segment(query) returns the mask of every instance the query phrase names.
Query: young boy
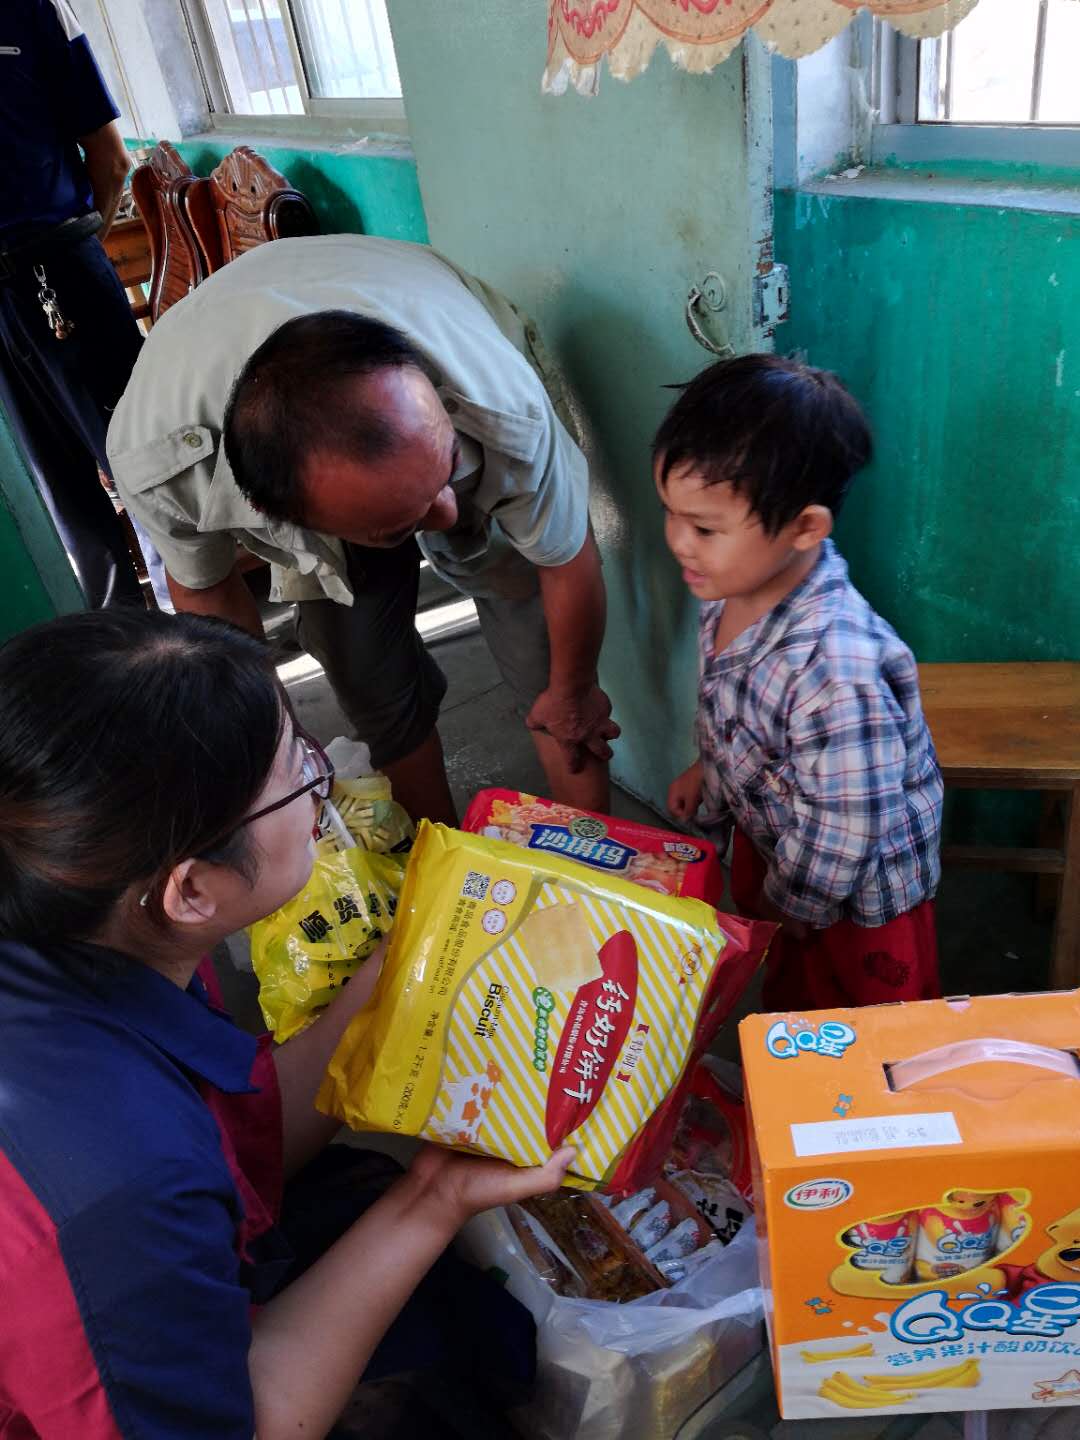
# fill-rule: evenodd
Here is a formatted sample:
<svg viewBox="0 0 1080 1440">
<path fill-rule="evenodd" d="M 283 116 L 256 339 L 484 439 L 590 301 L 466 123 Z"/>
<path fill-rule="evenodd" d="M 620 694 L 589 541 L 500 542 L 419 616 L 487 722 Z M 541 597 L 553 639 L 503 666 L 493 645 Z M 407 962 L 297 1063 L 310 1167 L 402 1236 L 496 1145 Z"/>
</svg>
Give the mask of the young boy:
<svg viewBox="0 0 1080 1440">
<path fill-rule="evenodd" d="M 704 800 L 702 822 L 723 849 L 733 827 L 732 899 L 744 913 L 783 922 L 770 953 L 764 996 L 766 1009 L 796 1011 L 935 997 L 940 994 L 932 900 L 938 882 L 942 780 L 922 710 L 914 656 L 853 587 L 829 534 L 852 477 L 871 458 L 871 435 L 857 404 L 834 376 L 772 355 L 750 355 L 712 365 L 685 387 L 654 441 L 654 479 L 665 514 L 665 536 L 691 593 L 701 601 L 700 674 L 696 736 L 700 759 L 672 783 L 667 804 L 677 819 L 692 820 Z"/>
</svg>

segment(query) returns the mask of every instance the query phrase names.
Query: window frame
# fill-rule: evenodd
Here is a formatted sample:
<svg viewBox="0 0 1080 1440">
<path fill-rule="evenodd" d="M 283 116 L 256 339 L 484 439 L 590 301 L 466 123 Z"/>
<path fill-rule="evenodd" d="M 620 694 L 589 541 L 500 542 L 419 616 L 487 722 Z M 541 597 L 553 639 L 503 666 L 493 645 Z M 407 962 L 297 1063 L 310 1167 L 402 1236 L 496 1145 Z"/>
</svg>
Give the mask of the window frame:
<svg viewBox="0 0 1080 1440">
<path fill-rule="evenodd" d="M 877 18 L 873 23 L 870 69 L 870 96 L 876 118 L 871 128 L 869 162 L 873 167 L 893 162 L 911 165 L 931 165 L 947 162 L 984 163 L 1058 169 L 1080 169 L 1080 126 L 1038 121 L 1004 123 L 992 122 L 969 123 L 947 120 L 919 120 L 920 83 L 924 83 L 920 61 L 920 45 L 941 45 L 941 40 L 918 40 L 901 35 Z M 1040 11 L 1040 26 L 1045 27 L 1045 4 Z"/>
<path fill-rule="evenodd" d="M 358 125 L 366 131 L 376 126 L 395 133 L 408 133 L 403 97 L 317 97 L 310 94 L 307 69 L 293 13 L 293 0 L 278 0 L 284 30 L 288 41 L 303 112 L 246 113 L 232 108 L 229 88 L 219 47 L 204 0 L 181 0 L 195 57 L 200 72 L 213 129 L 236 133 L 249 132 L 283 134 L 339 132 L 347 136 L 357 132 Z"/>
</svg>

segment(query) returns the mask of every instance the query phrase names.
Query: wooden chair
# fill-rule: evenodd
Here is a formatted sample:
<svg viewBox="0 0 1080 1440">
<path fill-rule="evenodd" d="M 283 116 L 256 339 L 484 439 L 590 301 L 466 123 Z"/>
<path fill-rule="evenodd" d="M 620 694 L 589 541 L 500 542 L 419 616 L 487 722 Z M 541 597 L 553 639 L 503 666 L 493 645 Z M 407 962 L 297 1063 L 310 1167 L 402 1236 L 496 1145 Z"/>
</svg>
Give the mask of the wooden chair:
<svg viewBox="0 0 1080 1440">
<path fill-rule="evenodd" d="M 146 162 L 135 169 L 132 178 L 132 194 L 148 233 L 152 263 L 149 299 L 150 315 L 153 323 L 173 304 L 184 297 L 211 272 L 197 237 L 188 211 L 193 191 L 205 190 L 208 182 L 199 179 L 171 144 L 164 141 L 157 145 Z"/>
<path fill-rule="evenodd" d="M 189 213 L 204 259 L 212 260 L 215 245 L 220 256 L 219 264 L 227 263 L 254 247 L 275 239 L 318 234 L 319 226 L 311 206 L 305 196 L 291 186 L 286 178 L 249 146 L 240 146 L 223 159 L 208 180 L 208 205 L 202 205 L 202 198 L 198 197 L 199 213 L 192 204 Z"/>
<path fill-rule="evenodd" d="M 924 711 L 935 743 L 946 786 L 981 789 L 1034 790 L 1058 796 L 1065 804 L 1060 847 L 1021 849 L 985 846 L 945 846 L 943 863 L 983 869 L 1026 872 L 1058 879 L 1059 895 L 1051 968 L 1052 983 L 1059 988 L 1080 987 L 1080 663 L 1009 663 L 1003 664 L 928 664 L 919 666 Z"/>
<path fill-rule="evenodd" d="M 151 279 L 153 268 L 147 229 L 138 215 L 116 220 L 102 242 L 125 290 L 135 319 L 148 325 L 152 323 L 149 304 L 143 293 L 142 286 Z"/>
</svg>

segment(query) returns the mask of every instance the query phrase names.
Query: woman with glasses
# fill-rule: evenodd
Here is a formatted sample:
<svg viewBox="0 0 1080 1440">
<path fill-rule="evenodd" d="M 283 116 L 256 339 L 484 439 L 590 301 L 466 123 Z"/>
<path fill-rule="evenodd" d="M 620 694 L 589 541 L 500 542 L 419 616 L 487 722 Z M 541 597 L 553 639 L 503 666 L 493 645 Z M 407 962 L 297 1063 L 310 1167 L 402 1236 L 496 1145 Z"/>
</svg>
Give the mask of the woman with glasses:
<svg viewBox="0 0 1080 1440">
<path fill-rule="evenodd" d="M 313 1026 L 277 1050 L 239 1030 L 218 1007 L 204 957 L 225 937 L 280 907 L 306 883 L 314 860 L 313 823 L 333 777 L 322 751 L 297 728 L 264 646 L 236 629 L 196 615 L 168 616 L 130 609 L 67 616 L 21 634 L 0 649 L 0 1434 L 55 1439 L 330 1436 L 357 1382 L 432 1367 L 422 1434 L 454 1434 L 438 1404 L 473 1365 L 478 1389 L 514 1369 L 514 1342 L 532 1343 L 529 1318 L 495 1285 L 443 1252 L 472 1213 L 557 1188 L 572 1153 L 563 1149 L 539 1170 L 522 1170 L 429 1146 L 403 1174 L 384 1159 L 330 1143 L 338 1127 L 314 1109 L 314 1095 L 334 1045 L 375 981 L 372 962 Z M 382 1434 L 370 1404 L 365 1434 Z"/>
</svg>

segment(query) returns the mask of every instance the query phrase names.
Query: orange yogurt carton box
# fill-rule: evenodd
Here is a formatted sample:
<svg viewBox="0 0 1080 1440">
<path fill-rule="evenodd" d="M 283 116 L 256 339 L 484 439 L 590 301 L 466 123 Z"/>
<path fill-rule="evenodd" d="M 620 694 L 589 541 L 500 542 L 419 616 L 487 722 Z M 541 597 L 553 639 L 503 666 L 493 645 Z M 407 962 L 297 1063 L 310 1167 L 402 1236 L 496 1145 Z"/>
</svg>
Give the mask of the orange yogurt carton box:
<svg viewBox="0 0 1080 1440">
<path fill-rule="evenodd" d="M 939 1001 L 802 1015 L 755 1015 L 741 1022 L 740 1035 L 754 1148 L 754 1190 L 770 1343 L 782 1415 L 785 1420 L 1080 1405 L 1080 1175 L 1076 1163 L 1076 1116 L 1080 1111 L 1080 992 Z"/>
</svg>

